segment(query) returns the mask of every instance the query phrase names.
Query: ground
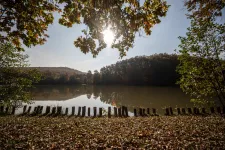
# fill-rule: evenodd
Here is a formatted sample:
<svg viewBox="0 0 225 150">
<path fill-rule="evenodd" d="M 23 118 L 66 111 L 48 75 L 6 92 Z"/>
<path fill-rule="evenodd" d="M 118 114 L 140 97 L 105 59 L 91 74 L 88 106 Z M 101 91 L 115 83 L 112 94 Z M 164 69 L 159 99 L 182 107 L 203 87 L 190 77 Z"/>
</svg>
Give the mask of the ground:
<svg viewBox="0 0 225 150">
<path fill-rule="evenodd" d="M 6 116 L 4 117 L 0 117 L 0 149 L 48 149 L 177 149 L 181 148 L 188 149 L 225 149 L 225 119 L 220 116 L 209 116 L 205 117 L 199 116 L 163 116 L 145 117 L 113 118 L 87 118 L 65 117 L 24 117 Z"/>
</svg>

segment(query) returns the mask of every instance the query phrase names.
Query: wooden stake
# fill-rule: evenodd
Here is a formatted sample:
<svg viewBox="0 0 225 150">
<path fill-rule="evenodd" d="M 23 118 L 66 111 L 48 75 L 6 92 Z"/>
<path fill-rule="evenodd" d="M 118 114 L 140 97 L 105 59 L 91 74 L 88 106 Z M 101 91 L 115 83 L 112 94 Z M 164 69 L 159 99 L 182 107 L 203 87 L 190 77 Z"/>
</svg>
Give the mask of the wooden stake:
<svg viewBox="0 0 225 150">
<path fill-rule="evenodd" d="M 188 108 L 188 114 L 192 114 L 192 109 L 190 108 Z"/>
<path fill-rule="evenodd" d="M 139 115 L 142 116 L 143 116 L 142 108 L 139 108 Z"/>
<path fill-rule="evenodd" d="M 181 111 L 180 108 L 177 108 L 177 114 L 180 115 L 181 115 Z"/>
<path fill-rule="evenodd" d="M 34 107 L 34 110 L 32 114 L 35 115 L 37 114 L 37 107 Z"/>
<path fill-rule="evenodd" d="M 111 118 L 111 107 L 108 107 L 108 118 Z"/>
<path fill-rule="evenodd" d="M 213 115 L 215 112 L 215 111 L 214 107 L 211 107 L 210 110 Z"/>
<path fill-rule="evenodd" d="M 47 106 L 46 109 L 45 114 L 47 114 L 45 115 L 50 114 L 50 106 Z"/>
<path fill-rule="evenodd" d="M 15 115 L 15 113 L 16 107 L 14 105 L 12 108 L 12 113 L 10 114 Z"/>
<path fill-rule="evenodd" d="M 122 106 L 122 117 L 126 116 L 125 115 L 125 108 L 126 107 Z"/>
<path fill-rule="evenodd" d="M 7 113 L 8 115 L 9 107 L 6 107 L 5 111 L 6 115 Z"/>
<path fill-rule="evenodd" d="M 61 115 L 62 113 L 62 106 L 58 106 L 57 109 L 57 115 Z"/>
<path fill-rule="evenodd" d="M 27 106 L 28 105 L 24 105 L 23 110 L 23 114 L 25 114 Z"/>
<path fill-rule="evenodd" d="M 28 108 L 27 114 L 30 114 L 31 110 L 32 107 L 30 105 Z"/>
<path fill-rule="evenodd" d="M 202 113 L 205 114 L 206 114 L 206 109 L 204 108 L 202 108 Z"/>
<path fill-rule="evenodd" d="M 195 116 L 197 113 L 197 109 L 198 108 L 194 107 L 194 112 Z"/>
<path fill-rule="evenodd" d="M 99 117 L 102 117 L 102 108 L 100 106 L 99 111 Z"/>
<path fill-rule="evenodd" d="M 40 110 L 40 106 L 37 106 L 36 113 L 37 114 L 39 114 Z"/>
<path fill-rule="evenodd" d="M 88 116 L 90 117 L 91 116 L 90 113 L 90 107 L 88 107 Z"/>
<path fill-rule="evenodd" d="M 219 107 L 217 107 L 217 113 L 221 114 L 222 112 L 221 113 L 221 108 Z"/>
<path fill-rule="evenodd" d="M 146 115 L 144 107 L 142 110 L 143 114 L 143 116 L 147 116 Z"/>
<path fill-rule="evenodd" d="M 173 110 L 171 106 L 169 109 L 170 110 L 170 114 L 173 115 L 174 115 L 173 112 Z"/>
<path fill-rule="evenodd" d="M 73 105 L 72 110 L 71 116 L 74 116 L 75 114 L 75 107 Z"/>
<path fill-rule="evenodd" d="M 168 116 L 170 115 L 169 110 L 169 108 L 167 108 L 166 107 L 165 112 L 166 110 L 165 115 Z"/>
<path fill-rule="evenodd" d="M 128 113 L 128 109 L 129 108 L 125 107 L 125 116 L 128 117 L 129 117 Z"/>
<path fill-rule="evenodd" d="M 134 109 L 134 116 L 137 117 L 137 111 L 138 110 Z"/>
<path fill-rule="evenodd" d="M 4 106 L 1 106 L 0 108 L 0 112 L 2 112 L 3 114 L 4 110 Z"/>
<path fill-rule="evenodd" d="M 40 106 L 39 110 L 39 114 L 42 114 L 43 108 L 43 106 Z"/>
<path fill-rule="evenodd" d="M 86 113 L 86 106 L 83 106 L 82 109 L 82 117 L 85 117 Z"/>
<path fill-rule="evenodd" d="M 151 109 L 147 108 L 147 114 L 150 115 L 150 110 Z"/>
<path fill-rule="evenodd" d="M 121 109 L 122 108 L 118 108 L 118 116 L 121 117 L 122 116 Z"/>
<path fill-rule="evenodd" d="M 81 116 L 81 107 L 78 107 L 78 112 L 77 116 Z"/>
<path fill-rule="evenodd" d="M 186 114 L 186 109 L 184 108 L 182 108 L 182 114 L 186 115 L 184 114 Z"/>
<path fill-rule="evenodd" d="M 153 115 L 158 115 L 156 113 L 156 109 L 154 108 L 152 108 L 153 112 Z"/>
<path fill-rule="evenodd" d="M 117 117 L 117 109 L 118 108 L 114 107 L 114 116 Z"/>
<path fill-rule="evenodd" d="M 52 111 L 53 116 L 56 112 L 56 107 L 53 107 L 52 110 Z"/>
<path fill-rule="evenodd" d="M 93 108 L 94 112 L 94 117 L 98 116 L 97 115 L 97 108 L 95 107 Z"/>
</svg>

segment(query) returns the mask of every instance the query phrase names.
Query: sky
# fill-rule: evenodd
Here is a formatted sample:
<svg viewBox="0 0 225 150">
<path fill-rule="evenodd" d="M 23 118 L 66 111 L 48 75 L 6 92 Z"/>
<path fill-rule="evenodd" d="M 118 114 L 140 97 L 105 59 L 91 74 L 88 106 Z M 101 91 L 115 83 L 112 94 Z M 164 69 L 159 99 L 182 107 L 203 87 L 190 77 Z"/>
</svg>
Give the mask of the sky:
<svg viewBox="0 0 225 150">
<path fill-rule="evenodd" d="M 100 52 L 95 59 L 91 54 L 85 54 L 80 51 L 80 49 L 75 47 L 73 43 L 81 34 L 82 36 L 81 30 L 86 28 L 84 25 L 75 25 L 71 28 L 64 27 L 58 23 L 59 15 L 55 14 L 55 19 L 53 24 L 49 26 L 47 33 L 50 37 L 46 40 L 48 41 L 43 45 L 37 46 L 29 48 L 25 48 L 26 52 L 25 53 L 29 55 L 29 62 L 30 66 L 35 67 L 67 67 L 79 70 L 85 72 L 89 70 L 93 71 L 95 70 L 99 70 L 103 67 L 108 65 L 113 64 L 119 61 L 137 56 L 150 55 L 157 53 L 175 53 L 174 50 L 177 49 L 180 42 L 178 38 L 180 36 L 185 36 L 187 29 L 190 25 L 190 20 L 187 19 L 185 15 L 186 11 L 182 0 L 167 0 L 168 4 L 171 5 L 167 13 L 166 17 L 162 18 L 160 24 L 156 24 L 152 29 L 152 33 L 150 36 L 140 37 L 138 36 L 135 38 L 134 47 L 127 52 L 127 56 L 122 59 L 119 58 L 119 53 L 117 49 L 112 49 L 108 47 Z"/>
</svg>

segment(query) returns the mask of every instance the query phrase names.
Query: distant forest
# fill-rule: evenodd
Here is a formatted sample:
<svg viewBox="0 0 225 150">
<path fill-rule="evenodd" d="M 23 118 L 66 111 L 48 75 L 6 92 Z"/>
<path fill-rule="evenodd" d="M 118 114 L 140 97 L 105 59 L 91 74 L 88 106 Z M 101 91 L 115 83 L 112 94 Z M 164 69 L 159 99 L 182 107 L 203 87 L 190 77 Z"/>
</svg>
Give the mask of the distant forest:
<svg viewBox="0 0 225 150">
<path fill-rule="evenodd" d="M 167 54 L 156 54 L 149 56 L 139 56 L 125 60 L 120 61 L 114 64 L 101 68 L 99 73 L 96 69 L 93 73 L 89 71 L 85 73 L 75 70 L 69 68 L 61 67 L 40 67 L 36 68 L 41 72 L 42 76 L 42 80 L 38 84 L 42 85 L 49 84 L 108 84 L 113 84 L 136 85 L 144 85 L 167 86 L 174 86 L 179 77 L 178 73 L 176 73 L 176 67 L 178 66 L 179 62 L 177 58 L 177 55 L 173 54 Z"/>
</svg>

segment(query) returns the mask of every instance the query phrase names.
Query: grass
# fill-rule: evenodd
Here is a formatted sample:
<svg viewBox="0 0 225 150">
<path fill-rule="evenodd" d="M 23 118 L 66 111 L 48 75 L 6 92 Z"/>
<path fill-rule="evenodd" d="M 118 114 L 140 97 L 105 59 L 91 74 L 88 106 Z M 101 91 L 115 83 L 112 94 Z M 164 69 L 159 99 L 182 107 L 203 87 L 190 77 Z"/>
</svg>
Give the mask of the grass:
<svg viewBox="0 0 225 150">
<path fill-rule="evenodd" d="M 86 118 L 64 117 L 24 117 L 7 116 L 3 117 L 0 117 L 0 149 L 108 149 L 123 149 L 177 149 L 181 148 L 188 149 L 225 149 L 225 119 L 218 116 L 210 116 L 206 117 L 198 116 L 173 116 L 147 117 L 111 118 Z"/>
</svg>

